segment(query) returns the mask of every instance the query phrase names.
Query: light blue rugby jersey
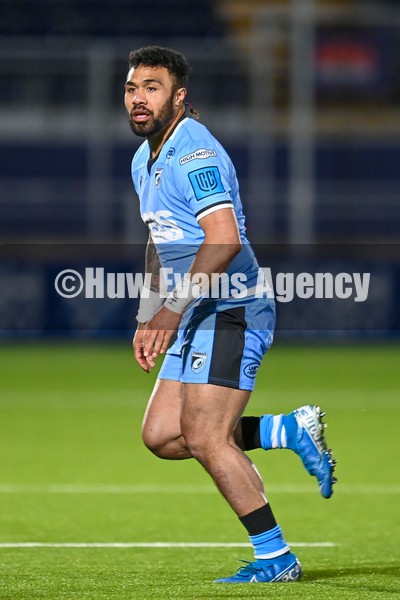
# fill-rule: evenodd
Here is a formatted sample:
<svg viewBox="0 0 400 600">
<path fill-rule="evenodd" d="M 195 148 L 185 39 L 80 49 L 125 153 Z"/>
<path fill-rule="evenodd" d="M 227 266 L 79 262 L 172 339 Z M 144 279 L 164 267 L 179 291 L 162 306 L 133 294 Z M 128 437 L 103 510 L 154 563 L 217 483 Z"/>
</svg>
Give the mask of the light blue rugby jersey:
<svg viewBox="0 0 400 600">
<path fill-rule="evenodd" d="M 186 117 L 177 124 L 169 139 L 164 144 L 159 155 L 148 172 L 148 162 L 150 158 L 150 148 L 147 140 L 139 147 L 132 161 L 132 177 L 135 188 L 140 200 L 140 210 L 142 219 L 148 226 L 160 260 L 161 268 L 172 268 L 174 273 L 184 274 L 188 271 L 195 255 L 205 236 L 199 222 L 201 218 L 221 208 L 232 207 L 235 211 L 242 243 L 242 249 L 229 266 L 227 274 L 239 273 L 245 275 L 247 288 L 253 288 L 257 281 L 258 265 L 245 234 L 244 218 L 235 169 L 227 153 L 221 145 L 211 134 L 205 126 L 191 118 Z"/>
</svg>

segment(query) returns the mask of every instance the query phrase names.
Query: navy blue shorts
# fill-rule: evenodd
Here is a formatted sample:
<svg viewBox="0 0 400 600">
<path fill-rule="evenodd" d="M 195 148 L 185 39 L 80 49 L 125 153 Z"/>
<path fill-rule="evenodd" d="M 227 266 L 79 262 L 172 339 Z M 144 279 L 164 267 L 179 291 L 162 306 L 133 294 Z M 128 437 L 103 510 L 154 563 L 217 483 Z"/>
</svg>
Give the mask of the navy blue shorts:
<svg viewBox="0 0 400 600">
<path fill-rule="evenodd" d="M 184 314 L 179 329 L 176 341 L 167 352 L 158 376 L 161 379 L 180 381 L 184 383 L 207 383 L 237 389 L 253 391 L 256 375 L 263 356 L 272 343 L 275 324 L 275 308 L 273 300 L 266 297 L 258 298 L 253 296 L 242 300 L 203 300 Z"/>
</svg>

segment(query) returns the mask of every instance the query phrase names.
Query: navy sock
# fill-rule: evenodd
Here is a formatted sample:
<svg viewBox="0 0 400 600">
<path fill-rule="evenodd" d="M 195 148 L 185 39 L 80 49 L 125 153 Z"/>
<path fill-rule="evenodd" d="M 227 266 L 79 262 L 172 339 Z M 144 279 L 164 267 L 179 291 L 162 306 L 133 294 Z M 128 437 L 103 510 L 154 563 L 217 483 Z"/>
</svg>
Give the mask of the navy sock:
<svg viewBox="0 0 400 600">
<path fill-rule="evenodd" d="M 243 450 L 247 451 L 259 448 L 261 448 L 260 435 L 260 417 L 246 416 L 241 418 L 241 430 L 243 445 Z"/>
</svg>

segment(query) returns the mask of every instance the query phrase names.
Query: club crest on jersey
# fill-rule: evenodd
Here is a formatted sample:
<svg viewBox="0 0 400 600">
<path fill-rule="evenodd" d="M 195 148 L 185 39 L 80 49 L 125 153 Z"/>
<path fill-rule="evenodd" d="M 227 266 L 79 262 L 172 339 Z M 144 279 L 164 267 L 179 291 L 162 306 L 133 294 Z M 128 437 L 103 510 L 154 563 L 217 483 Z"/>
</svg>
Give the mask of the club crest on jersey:
<svg viewBox="0 0 400 600">
<path fill-rule="evenodd" d="M 204 369 L 206 365 L 207 353 L 205 353 L 193 351 L 192 353 L 191 362 L 191 368 L 194 373 L 201 373 Z"/>
<path fill-rule="evenodd" d="M 163 168 L 157 168 L 155 171 L 155 185 L 157 189 L 160 187 L 161 177 L 163 170 Z"/>
</svg>

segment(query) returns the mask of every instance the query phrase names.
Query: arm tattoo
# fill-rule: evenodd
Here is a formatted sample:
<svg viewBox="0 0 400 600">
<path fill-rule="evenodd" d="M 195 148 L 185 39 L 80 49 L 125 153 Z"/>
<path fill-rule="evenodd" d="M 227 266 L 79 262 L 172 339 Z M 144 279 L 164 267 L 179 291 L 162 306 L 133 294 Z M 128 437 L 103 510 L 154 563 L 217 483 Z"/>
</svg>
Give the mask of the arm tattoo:
<svg viewBox="0 0 400 600">
<path fill-rule="evenodd" d="M 151 291 L 159 293 L 160 289 L 160 262 L 153 242 L 150 237 L 149 237 L 146 249 L 145 260 L 145 267 L 146 273 L 151 273 L 151 283 L 150 287 Z"/>
</svg>

